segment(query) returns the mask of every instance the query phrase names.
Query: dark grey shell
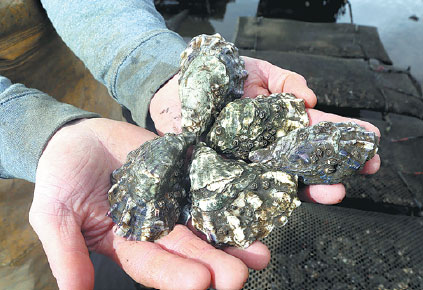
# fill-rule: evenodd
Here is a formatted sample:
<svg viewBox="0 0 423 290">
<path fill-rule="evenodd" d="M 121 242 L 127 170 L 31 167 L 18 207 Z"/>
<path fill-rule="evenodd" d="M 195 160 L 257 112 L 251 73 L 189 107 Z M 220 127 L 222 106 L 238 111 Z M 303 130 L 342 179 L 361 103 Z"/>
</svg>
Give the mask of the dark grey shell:
<svg viewBox="0 0 423 290">
<path fill-rule="evenodd" d="M 110 210 L 108 214 L 117 225 L 116 234 L 134 240 L 153 241 L 165 235 L 174 228 L 175 222 L 186 222 L 191 214 L 194 227 L 205 234 L 209 242 L 217 246 L 230 245 L 245 248 L 256 240 L 267 236 L 274 227 L 284 225 L 292 211 L 301 204 L 297 196 L 297 185 L 298 175 L 306 184 L 337 183 L 347 176 L 357 171 L 377 153 L 378 137 L 353 123 L 342 123 L 336 124 L 324 122 L 308 127 L 308 118 L 303 101 L 289 94 L 275 94 L 267 97 L 259 96 L 255 99 L 232 100 L 242 97 L 244 82 L 247 76 L 243 62 L 234 46 L 217 34 L 212 36 L 201 35 L 193 39 L 181 56 L 181 69 L 179 79 L 179 93 L 182 105 L 182 123 L 183 133 L 179 136 L 170 134 L 145 143 L 139 148 L 131 152 L 126 163 L 112 174 L 112 186 L 109 192 Z M 187 147 L 197 140 L 212 127 L 206 139 L 209 145 L 229 157 L 249 159 L 255 163 L 226 159 L 202 143 L 195 150 L 189 172 L 189 180 L 184 164 Z M 190 198 L 186 198 L 186 189 L 191 182 Z"/>
<path fill-rule="evenodd" d="M 301 204 L 297 196 L 297 177 L 280 171 L 271 170 L 259 164 L 248 164 L 241 160 L 224 159 L 211 149 L 203 145 L 195 148 L 190 170 L 192 209 L 191 207 L 192 222 L 194 227 L 206 235 L 209 242 L 218 246 L 223 245 L 230 245 L 245 248 L 257 239 L 267 236 L 275 226 L 282 226 L 287 222 L 287 218 L 295 208 Z"/>
<path fill-rule="evenodd" d="M 229 154 L 233 157 L 248 160 L 248 152 L 266 147 L 279 137 L 285 136 L 289 132 L 295 129 L 308 126 L 309 122 L 305 108 L 304 101 L 295 97 L 294 95 L 285 93 L 280 93 L 268 96 L 260 95 L 253 99 L 247 98 L 236 100 L 228 104 L 220 113 L 207 136 L 207 144 L 218 152 L 225 154 Z"/>
<path fill-rule="evenodd" d="M 150 241 L 157 239 L 171 231 L 179 217 L 181 201 L 187 195 L 183 185 L 183 178 L 186 174 L 183 166 L 187 148 L 189 144 L 183 135 L 166 134 L 166 135 L 147 142 L 128 154 L 127 161 L 122 167 L 114 171 L 112 175 L 112 186 L 109 192 L 109 200 L 111 207 L 108 214 L 117 225 L 116 233 L 131 240 Z"/>
<path fill-rule="evenodd" d="M 377 135 L 373 132 L 369 132 L 358 125 L 354 123 L 340 123 L 322 122 L 310 127 L 302 128 L 292 131 L 288 135 L 277 140 L 274 144 L 267 148 L 254 151 L 250 153 L 249 159 L 254 162 L 259 162 L 267 166 L 293 174 L 300 176 L 302 180 L 305 184 L 331 184 L 340 183 L 344 178 L 357 172 L 364 166 L 365 162 L 369 160 L 377 153 L 378 141 Z"/>
<path fill-rule="evenodd" d="M 186 49 L 181 55 L 181 68 L 179 76 L 179 95 L 181 100 L 182 118 L 182 127 L 183 131 L 194 132 L 198 137 L 209 128 L 220 111 L 227 103 L 243 95 L 244 82 L 247 76 L 247 72 L 244 68 L 244 61 L 239 57 L 238 50 L 233 44 L 224 40 L 218 33 L 214 35 L 201 35 L 193 38 Z"/>
</svg>

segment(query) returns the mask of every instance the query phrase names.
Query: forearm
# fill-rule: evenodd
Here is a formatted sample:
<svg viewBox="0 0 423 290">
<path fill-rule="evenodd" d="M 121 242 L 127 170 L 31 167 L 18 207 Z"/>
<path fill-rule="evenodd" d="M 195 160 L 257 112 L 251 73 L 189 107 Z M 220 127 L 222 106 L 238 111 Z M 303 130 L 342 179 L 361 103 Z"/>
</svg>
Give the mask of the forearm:
<svg viewBox="0 0 423 290">
<path fill-rule="evenodd" d="M 67 104 L 61 103 L 44 93 L 35 89 L 26 88 L 23 84 L 13 84 L 6 78 L 0 76 L 0 178 L 22 178 L 33 182 L 35 179 L 35 175 L 39 158 L 47 142 L 56 131 L 65 124 L 76 119 L 96 117 L 99 115 L 93 113 L 87 112 Z"/>
<path fill-rule="evenodd" d="M 72 50 L 79 57 L 98 80 L 105 84 L 113 98 L 130 110 L 134 119 L 139 125 L 144 126 L 148 110 L 148 105 L 152 96 L 169 78 L 176 74 L 179 68 L 179 56 L 185 46 L 184 41 L 175 33 L 168 30 L 161 15 L 157 12 L 152 1 L 144 0 L 97 0 L 93 1 L 73 0 L 68 1 L 48 0 L 41 1 L 58 33 Z"/>
</svg>

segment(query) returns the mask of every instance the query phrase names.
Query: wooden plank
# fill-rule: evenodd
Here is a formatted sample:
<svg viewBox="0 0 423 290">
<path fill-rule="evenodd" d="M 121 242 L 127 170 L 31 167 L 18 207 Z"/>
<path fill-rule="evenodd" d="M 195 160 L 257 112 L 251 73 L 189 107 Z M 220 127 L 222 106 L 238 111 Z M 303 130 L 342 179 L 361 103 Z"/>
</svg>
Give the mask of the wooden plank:
<svg viewBox="0 0 423 290">
<path fill-rule="evenodd" d="M 374 66 L 361 59 L 346 59 L 296 53 L 269 51 L 240 50 L 242 55 L 263 59 L 283 68 L 297 72 L 305 77 L 309 86 L 316 93 L 318 100 L 318 106 L 328 106 L 342 108 L 369 109 L 374 111 L 387 112 L 409 115 L 423 119 L 423 98 L 419 89 L 414 83 L 407 72 L 397 70 L 391 66 L 381 65 Z"/>
<path fill-rule="evenodd" d="M 347 24 L 325 23 L 316 23 L 302 22 L 290 20 L 248 17 L 239 17 L 238 24 L 235 40 L 235 45 L 241 49 L 250 49 L 260 51 L 265 50 L 269 50 L 289 52 L 298 52 L 317 55 L 324 55 L 337 57 L 371 59 L 377 59 L 386 64 L 392 64 L 391 60 L 387 54 L 379 37 L 376 27 Z"/>
<path fill-rule="evenodd" d="M 415 118 L 393 114 L 385 115 L 385 120 L 365 119 L 364 120 L 372 123 L 378 127 L 381 132 L 381 136 L 378 154 L 379 153 L 382 161 L 380 170 L 375 175 L 361 175 L 352 177 L 345 182 L 348 198 L 361 199 L 367 199 L 379 205 L 390 205 L 399 206 L 409 210 L 413 209 L 418 212 L 422 210 L 423 194 L 423 156 L 420 149 L 423 148 L 423 121 Z M 360 206 L 364 206 L 363 201 Z"/>
</svg>

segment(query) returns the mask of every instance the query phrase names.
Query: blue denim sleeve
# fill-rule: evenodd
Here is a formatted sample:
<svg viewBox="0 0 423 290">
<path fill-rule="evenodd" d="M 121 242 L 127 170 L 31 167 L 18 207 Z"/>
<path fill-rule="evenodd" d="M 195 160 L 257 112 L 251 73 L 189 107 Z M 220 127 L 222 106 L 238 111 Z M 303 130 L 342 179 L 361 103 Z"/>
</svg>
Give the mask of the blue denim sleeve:
<svg viewBox="0 0 423 290">
<path fill-rule="evenodd" d="M 42 4 L 58 33 L 64 41 L 84 63 L 94 76 L 107 87 L 110 94 L 119 103 L 131 111 L 133 119 L 141 126 L 145 126 L 150 99 L 160 87 L 178 71 L 180 54 L 186 45 L 180 36 L 166 28 L 163 18 L 155 9 L 153 0 L 69 0 L 65 1 L 57 0 L 41 0 Z"/>
<path fill-rule="evenodd" d="M 98 114 L 88 112 L 67 104 L 61 103 L 44 93 L 35 89 L 30 89 L 21 84 L 12 84 L 9 79 L 0 76 L 0 178 L 20 178 L 34 182 L 38 161 L 47 142 L 56 131 L 65 124 L 73 120 L 84 118 L 98 117 Z"/>
</svg>

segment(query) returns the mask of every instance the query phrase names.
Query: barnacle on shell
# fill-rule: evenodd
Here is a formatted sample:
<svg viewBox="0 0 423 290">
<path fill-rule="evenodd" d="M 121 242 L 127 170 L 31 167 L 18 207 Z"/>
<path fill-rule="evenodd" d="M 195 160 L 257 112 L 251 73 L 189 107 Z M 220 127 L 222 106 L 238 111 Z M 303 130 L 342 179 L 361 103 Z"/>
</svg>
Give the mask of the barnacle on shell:
<svg viewBox="0 0 423 290">
<path fill-rule="evenodd" d="M 112 173 L 112 186 L 109 192 L 109 200 L 111 207 L 108 214 L 117 225 L 116 233 L 131 240 L 152 241 L 159 238 L 172 230 L 179 216 L 181 203 L 186 194 L 183 184 L 183 178 L 186 174 L 183 166 L 186 150 L 192 140 L 185 135 L 166 134 L 165 136 L 146 142 L 137 149 L 128 154 L 127 161 L 123 166 Z"/>
<path fill-rule="evenodd" d="M 287 222 L 287 218 L 295 208 L 299 206 L 300 202 L 296 195 L 297 189 L 297 177 L 280 171 L 271 170 L 259 164 L 248 164 L 241 160 L 224 159 L 203 143 L 196 147 L 190 169 L 191 191 L 192 206 L 191 210 L 193 226 L 207 236 L 208 241 L 217 246 L 230 245 L 245 248 L 257 239 L 267 236 L 275 226 L 282 226 Z"/>
<path fill-rule="evenodd" d="M 371 159 L 377 152 L 378 142 L 378 138 L 374 132 L 369 132 L 353 122 L 342 123 L 321 122 L 310 127 L 302 128 L 292 131 L 286 136 L 278 139 L 274 144 L 267 148 L 254 151 L 250 153 L 249 159 L 254 162 L 258 162 L 276 169 L 300 176 L 302 180 L 305 184 L 333 184 L 341 182 L 345 177 L 355 173 L 364 166 L 365 162 Z"/>
<path fill-rule="evenodd" d="M 193 38 L 186 49 L 181 55 L 181 66 L 179 78 L 179 95 L 181 100 L 182 110 L 182 130 L 192 132 L 199 136 L 209 127 L 222 108 L 229 102 L 243 95 L 244 82 L 247 76 L 247 72 L 244 68 L 244 61 L 239 57 L 238 50 L 233 44 L 224 40 L 219 34 L 213 35 L 201 35 Z"/>
<path fill-rule="evenodd" d="M 337 183 L 358 170 L 377 153 L 378 137 L 372 132 L 368 132 L 354 123 L 335 123 L 323 122 L 308 128 L 308 118 L 303 101 L 290 94 L 275 94 L 249 99 L 235 100 L 243 96 L 243 88 L 247 73 L 244 68 L 244 63 L 233 44 L 225 41 L 219 34 L 195 36 L 181 56 L 181 68 L 179 78 L 179 92 L 182 108 L 182 135 L 168 134 L 145 143 L 139 148 L 129 153 L 126 164 L 112 173 L 112 186 L 109 192 L 110 209 L 108 214 L 116 224 L 116 233 L 128 239 L 154 241 L 172 230 L 177 221 L 185 223 L 191 214 L 193 226 L 207 236 L 208 241 L 217 246 L 230 245 L 245 248 L 256 240 L 268 235 L 275 226 L 283 226 L 294 209 L 301 204 L 297 196 L 298 175 L 306 184 Z M 212 127 L 205 141 L 214 149 L 231 157 L 255 162 L 249 164 L 242 160 L 225 159 L 202 142 L 196 147 L 188 173 L 184 165 L 187 149 Z M 186 189 L 190 186 L 190 197 L 186 196 Z"/>
<path fill-rule="evenodd" d="M 308 126 L 309 122 L 305 108 L 304 101 L 295 97 L 294 95 L 286 93 L 279 93 L 268 96 L 260 95 L 253 99 L 247 98 L 235 100 L 224 107 L 220 113 L 207 136 L 207 144 L 220 153 L 229 154 L 234 157 L 248 160 L 248 155 L 250 151 L 266 147 L 279 137 L 285 136 L 289 132 L 295 129 Z"/>
</svg>

